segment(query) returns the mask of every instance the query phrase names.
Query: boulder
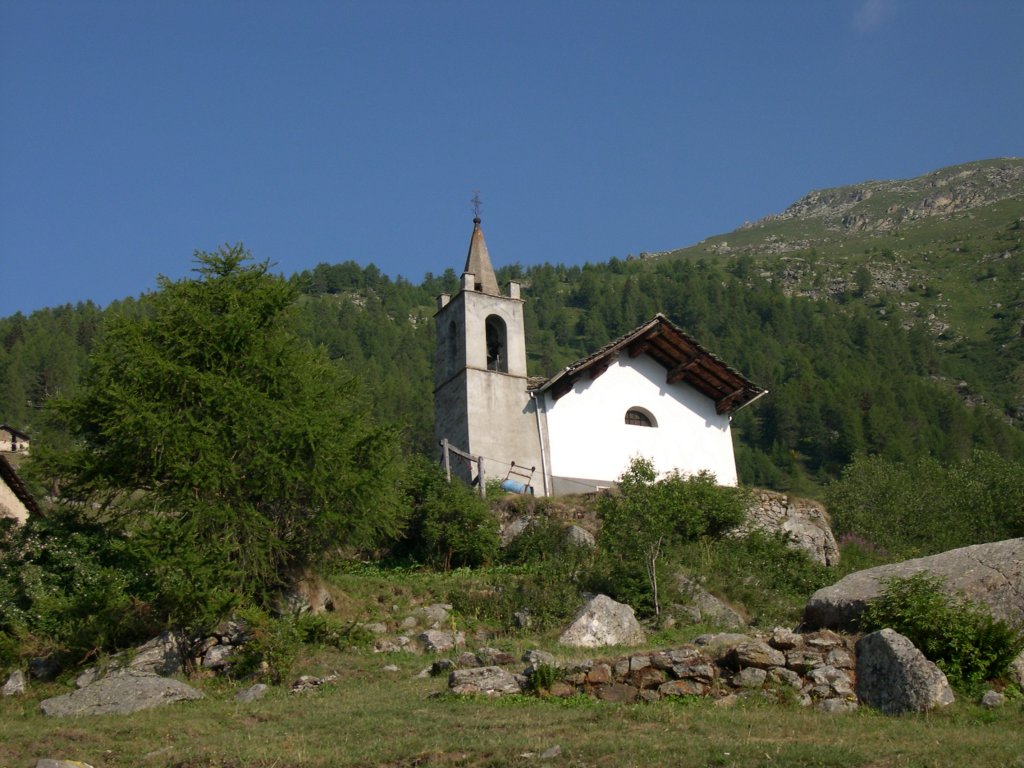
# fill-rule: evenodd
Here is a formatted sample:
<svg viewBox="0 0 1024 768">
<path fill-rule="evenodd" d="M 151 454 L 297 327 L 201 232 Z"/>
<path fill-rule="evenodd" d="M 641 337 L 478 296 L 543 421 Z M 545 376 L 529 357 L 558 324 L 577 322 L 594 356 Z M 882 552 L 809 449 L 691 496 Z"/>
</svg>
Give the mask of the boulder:
<svg viewBox="0 0 1024 768">
<path fill-rule="evenodd" d="M 720 633 L 703 634 L 694 639 L 694 644 L 698 646 L 712 659 L 716 661 L 722 661 L 732 654 L 734 648 L 739 645 L 755 639 L 745 634 L 724 632 Z"/>
<path fill-rule="evenodd" d="M 993 709 L 1005 705 L 1007 698 L 1005 694 L 992 690 L 987 690 L 982 696 L 979 702 L 981 706 L 987 709 Z"/>
<path fill-rule="evenodd" d="M 683 573 L 676 576 L 676 584 L 681 594 L 690 601 L 683 609 L 694 623 L 703 623 L 736 629 L 747 627 L 747 623 L 742 616 L 727 604 L 706 591 L 698 582 Z"/>
<path fill-rule="evenodd" d="M 1017 684 L 1018 687 L 1024 689 L 1024 651 L 1016 657 L 1016 659 L 1009 665 L 1008 674 L 1011 681 Z"/>
<path fill-rule="evenodd" d="M 804 625 L 808 628 L 829 627 L 837 629 L 851 629 L 868 602 L 880 596 L 884 590 L 886 579 L 904 578 L 923 572 L 942 578 L 946 589 L 952 596 L 962 592 L 967 599 L 985 605 L 995 617 L 1017 624 L 1024 624 L 1024 537 L 994 543 L 975 545 L 948 551 L 940 554 L 877 567 L 853 573 L 837 582 L 814 593 L 804 609 Z"/>
<path fill-rule="evenodd" d="M 791 547 L 806 551 L 811 558 L 824 565 L 837 565 L 840 558 L 839 548 L 831 528 L 828 513 L 817 501 L 802 499 L 766 490 L 760 490 L 755 493 L 754 505 L 748 511 L 747 521 L 735 533 L 742 535 L 754 530 L 760 530 L 770 533 L 779 533 L 783 535 Z"/>
<path fill-rule="evenodd" d="M 461 632 L 454 632 L 436 629 L 432 629 L 420 634 L 417 638 L 423 646 L 425 651 L 433 653 L 445 653 L 456 649 L 465 645 L 465 635 Z"/>
<path fill-rule="evenodd" d="M 267 685 L 262 683 L 257 683 L 239 692 L 235 696 L 236 701 L 245 703 L 259 700 L 265 697 L 269 689 Z"/>
<path fill-rule="evenodd" d="M 522 692 L 521 680 L 511 673 L 497 666 L 488 666 L 466 669 L 457 669 L 452 671 L 449 676 L 449 688 L 452 693 L 467 695 L 498 695 Z"/>
<path fill-rule="evenodd" d="M 131 651 L 117 654 L 111 657 L 104 666 L 87 668 L 78 675 L 75 681 L 76 687 L 80 689 L 88 686 L 105 676 L 132 674 L 168 676 L 180 673 L 184 670 L 184 660 L 189 652 L 189 642 L 181 630 L 168 630 Z"/>
<path fill-rule="evenodd" d="M 526 663 L 535 666 L 544 665 L 555 666 L 557 662 L 555 656 L 548 652 L 538 649 L 529 649 L 522 655 L 521 660 Z"/>
<path fill-rule="evenodd" d="M 8 677 L 6 681 L 0 690 L 0 695 L 5 697 L 24 694 L 26 690 L 26 679 L 24 673 L 19 670 L 14 670 Z"/>
<path fill-rule="evenodd" d="M 49 716 L 67 716 L 113 714 L 125 714 L 186 700 L 203 699 L 202 693 L 180 681 L 151 674 L 125 673 L 102 678 L 84 688 L 42 701 L 39 706 L 42 713 Z"/>
<path fill-rule="evenodd" d="M 482 647 L 477 650 L 475 656 L 477 664 L 484 666 L 502 666 L 511 665 L 516 663 L 516 658 L 511 654 L 496 648 Z"/>
<path fill-rule="evenodd" d="M 594 535 L 580 526 L 573 524 L 568 526 L 565 533 L 567 542 L 573 546 L 582 547 L 593 550 L 596 546 L 596 541 Z"/>
<path fill-rule="evenodd" d="M 202 659 L 201 666 L 206 669 L 217 670 L 223 670 L 229 668 L 232 655 L 235 651 L 234 647 L 227 645 L 215 645 L 207 650 Z"/>
<path fill-rule="evenodd" d="M 786 651 L 797 649 L 802 647 L 804 643 L 804 639 L 801 635 L 783 627 L 775 627 L 768 641 L 771 646 L 777 650 Z"/>
<path fill-rule="evenodd" d="M 501 528 L 499 536 L 500 546 L 505 547 L 513 540 L 524 532 L 533 522 L 535 518 L 531 515 L 522 515 L 514 518 Z"/>
<path fill-rule="evenodd" d="M 435 603 L 430 605 L 418 608 L 413 612 L 413 616 L 429 628 L 436 629 L 448 623 L 452 609 L 452 604 Z"/>
<path fill-rule="evenodd" d="M 785 666 L 786 658 L 784 653 L 771 647 L 767 642 L 754 639 L 736 645 L 733 651 L 732 660 L 736 669 L 757 668 L 765 670 L 779 666 Z"/>
<path fill-rule="evenodd" d="M 945 675 L 914 646 L 909 639 L 891 629 L 884 629 L 864 636 L 856 644 L 856 692 L 861 702 L 890 714 L 906 712 L 922 712 L 953 703 L 954 697 Z"/>
<path fill-rule="evenodd" d="M 323 677 L 319 677 L 310 675 L 302 675 L 293 682 L 290 688 L 290 693 L 306 693 L 317 690 L 327 684 L 335 682 L 338 678 L 338 674 L 330 674 Z"/>
<path fill-rule="evenodd" d="M 181 673 L 187 648 L 187 641 L 183 632 L 175 630 L 168 630 L 137 648 L 129 657 L 125 668 L 138 673 L 147 673 L 164 676 Z"/>
<path fill-rule="evenodd" d="M 614 645 L 637 645 L 645 642 L 645 634 L 636 619 L 633 609 L 629 606 L 615 601 L 604 595 L 597 595 L 587 602 L 579 611 L 570 626 L 564 630 L 559 639 L 559 643 L 572 646 L 589 648 Z"/>
<path fill-rule="evenodd" d="M 734 687 L 741 688 L 755 689 L 760 688 L 765 684 L 767 677 L 767 672 L 763 669 L 753 667 L 749 667 L 741 670 L 732 677 L 730 682 Z"/>
</svg>

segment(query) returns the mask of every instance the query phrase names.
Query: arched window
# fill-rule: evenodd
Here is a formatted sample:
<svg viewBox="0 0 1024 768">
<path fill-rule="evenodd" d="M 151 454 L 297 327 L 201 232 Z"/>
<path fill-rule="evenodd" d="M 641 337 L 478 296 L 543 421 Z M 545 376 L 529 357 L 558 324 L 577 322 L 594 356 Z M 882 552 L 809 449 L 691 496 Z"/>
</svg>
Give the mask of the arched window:
<svg viewBox="0 0 1024 768">
<path fill-rule="evenodd" d="M 503 319 L 496 315 L 490 315 L 485 320 L 487 355 L 487 370 L 508 373 L 507 347 L 507 328 Z"/>
<path fill-rule="evenodd" d="M 657 423 L 652 414 L 644 409 L 636 407 L 627 410 L 625 417 L 625 423 L 632 426 L 651 427 L 656 427 Z"/>
</svg>

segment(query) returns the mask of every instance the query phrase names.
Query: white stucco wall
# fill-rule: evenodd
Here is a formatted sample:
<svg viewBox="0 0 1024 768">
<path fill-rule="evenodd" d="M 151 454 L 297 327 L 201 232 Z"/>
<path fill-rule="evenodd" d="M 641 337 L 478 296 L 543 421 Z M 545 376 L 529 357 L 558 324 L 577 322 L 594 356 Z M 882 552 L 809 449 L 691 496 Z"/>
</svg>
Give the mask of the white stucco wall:
<svg viewBox="0 0 1024 768">
<path fill-rule="evenodd" d="M 728 415 L 716 414 L 713 401 L 686 384 L 666 384 L 666 369 L 644 354 L 634 359 L 623 353 L 594 381 L 585 373 L 575 382 L 574 389 L 556 401 L 548 391 L 545 403 L 550 452 L 550 472 L 553 477 L 584 478 L 613 483 L 628 465 L 631 458 L 638 455 L 651 459 L 659 472 L 663 474 L 675 469 L 688 475 L 705 469 L 714 473 L 719 484 L 736 486 L 737 476 Z M 624 420 L 626 411 L 637 406 L 655 416 L 657 427 L 651 428 L 627 425 Z"/>
</svg>

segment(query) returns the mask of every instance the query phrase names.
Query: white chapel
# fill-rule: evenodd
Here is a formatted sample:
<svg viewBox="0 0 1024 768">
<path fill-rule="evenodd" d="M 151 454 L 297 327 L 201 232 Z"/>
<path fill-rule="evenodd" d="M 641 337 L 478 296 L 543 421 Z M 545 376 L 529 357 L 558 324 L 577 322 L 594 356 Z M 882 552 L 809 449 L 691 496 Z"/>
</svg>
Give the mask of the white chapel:
<svg viewBox="0 0 1024 768">
<path fill-rule="evenodd" d="M 675 470 L 687 475 L 708 469 L 721 485 L 737 485 L 737 476 L 730 425 L 732 414 L 765 394 L 764 390 L 721 361 L 661 314 L 547 379 L 527 376 L 523 305 L 519 284 L 511 281 L 505 294 L 499 288 L 477 215 L 460 288 L 454 296 L 440 295 L 435 320 L 435 434 L 453 473 L 472 483 L 481 478 L 504 480 L 540 496 L 589 492 L 613 485 L 634 456 L 649 458 L 661 473 Z"/>
</svg>

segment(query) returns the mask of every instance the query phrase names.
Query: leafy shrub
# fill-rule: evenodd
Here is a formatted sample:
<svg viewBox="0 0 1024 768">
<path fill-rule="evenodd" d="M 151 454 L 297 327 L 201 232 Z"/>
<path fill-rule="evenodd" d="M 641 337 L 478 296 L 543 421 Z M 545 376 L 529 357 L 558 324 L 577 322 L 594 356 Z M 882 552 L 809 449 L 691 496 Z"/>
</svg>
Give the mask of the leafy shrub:
<svg viewBox="0 0 1024 768">
<path fill-rule="evenodd" d="M 897 462 L 876 456 L 858 458 L 846 468 L 841 479 L 827 488 L 826 499 L 837 535 L 858 534 L 901 558 L 933 554 L 954 548 L 1024 535 L 1024 465 L 987 452 L 975 452 L 968 460 L 946 464 L 927 457 L 908 462 Z"/>
<path fill-rule="evenodd" d="M 840 573 L 847 574 L 892 562 L 893 558 L 888 552 L 862 536 L 854 533 L 844 533 L 837 542 L 840 550 Z"/>
<path fill-rule="evenodd" d="M 63 652 L 80 661 L 106 650 L 122 649 L 159 631 L 164 625 L 152 608 L 153 584 L 142 557 L 126 537 L 113 533 L 69 510 L 56 510 L 44 517 L 32 517 L 23 527 L 9 527 L 0 534 L 0 630 L 9 640 L 5 643 L 9 656 L 13 638 L 41 638 L 45 647 L 36 650 Z"/>
<path fill-rule="evenodd" d="M 253 677 L 277 684 L 287 677 L 298 654 L 303 638 L 295 618 L 290 616 L 275 618 L 260 609 L 253 608 L 239 611 L 237 615 L 247 626 L 245 640 L 231 657 L 231 675 L 238 678 Z"/>
<path fill-rule="evenodd" d="M 495 623 L 508 632 L 520 628 L 515 614 L 529 615 L 529 628 L 533 631 L 547 631 L 563 624 L 572 617 L 581 603 L 579 582 L 554 562 L 524 567 L 495 569 L 473 586 L 462 585 L 453 589 L 447 596 L 457 613 L 475 620 Z"/>
<path fill-rule="evenodd" d="M 453 597 L 453 602 L 463 604 L 463 613 L 470 612 L 477 617 L 495 620 L 508 630 L 516 627 L 515 614 L 528 613 L 531 630 L 544 631 L 565 623 L 579 607 L 581 587 L 590 582 L 594 554 L 591 548 L 574 543 L 569 539 L 562 523 L 543 514 L 544 505 L 538 504 L 533 508 L 542 512 L 502 551 L 502 559 L 513 568 L 500 573 L 481 604 L 479 592 L 476 600 L 465 594 Z"/>
<path fill-rule="evenodd" d="M 324 645 L 342 650 L 353 647 L 360 648 L 367 648 L 373 645 L 373 635 L 357 622 L 344 623 L 333 617 L 323 614 L 304 613 L 295 618 L 296 626 L 302 643 Z"/>
<path fill-rule="evenodd" d="M 685 544 L 676 551 L 676 558 L 713 593 L 727 595 L 731 601 L 744 609 L 752 625 L 766 627 L 798 621 L 807 600 L 813 592 L 834 580 L 834 575 L 827 567 L 811 559 L 804 551 L 790 547 L 782 535 L 756 530 L 741 538 L 704 539 Z"/>
<path fill-rule="evenodd" d="M 496 557 L 498 549 L 498 525 L 487 505 L 474 490 L 457 480 L 448 483 L 441 469 L 424 457 L 417 456 L 410 459 L 403 482 L 403 490 L 410 509 L 409 520 L 405 533 L 394 549 L 394 555 L 409 557 L 445 570 L 462 566 L 476 566 L 490 562 Z"/>
<path fill-rule="evenodd" d="M 559 678 L 562 672 L 557 666 L 546 664 L 539 664 L 531 670 L 528 681 L 530 689 L 536 692 L 547 691 Z"/>
<path fill-rule="evenodd" d="M 0 672 L 8 669 L 17 665 L 20 655 L 21 645 L 18 638 L 4 631 L 0 631 Z"/>
<path fill-rule="evenodd" d="M 653 614 L 660 615 L 658 561 L 668 546 L 684 541 L 691 541 L 703 536 L 716 536 L 742 522 L 750 502 L 742 489 L 718 486 L 713 474 L 705 471 L 686 477 L 674 472 L 658 481 L 652 461 L 639 457 L 633 459 L 619 480 L 619 492 L 602 498 L 597 506 L 602 522 L 600 538 L 601 549 L 613 560 L 607 571 L 611 589 L 621 595 L 635 590 L 638 573 L 645 573 Z M 635 600 L 630 602 L 634 608 L 641 608 Z"/>
<path fill-rule="evenodd" d="M 962 598 L 952 598 L 944 592 L 942 579 L 922 573 L 905 578 L 895 578 L 887 581 L 882 596 L 868 605 L 858 621 L 863 632 L 890 628 L 907 637 L 930 660 L 940 667 L 953 685 L 970 688 L 1003 674 L 1014 659 L 1024 648 L 1024 636 L 1019 629 L 993 617 L 986 609 Z"/>
</svg>

